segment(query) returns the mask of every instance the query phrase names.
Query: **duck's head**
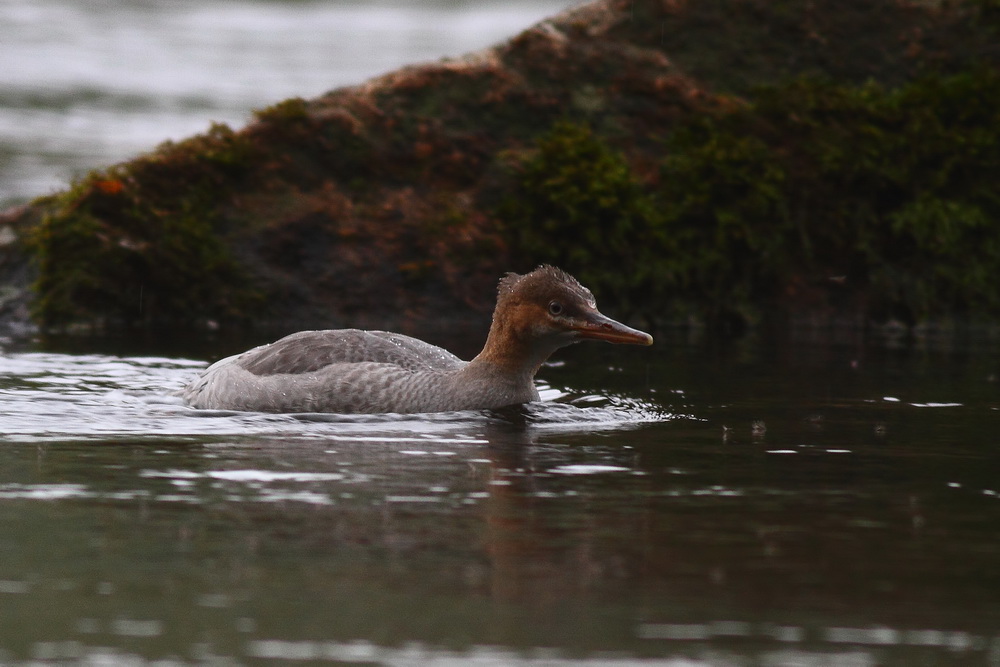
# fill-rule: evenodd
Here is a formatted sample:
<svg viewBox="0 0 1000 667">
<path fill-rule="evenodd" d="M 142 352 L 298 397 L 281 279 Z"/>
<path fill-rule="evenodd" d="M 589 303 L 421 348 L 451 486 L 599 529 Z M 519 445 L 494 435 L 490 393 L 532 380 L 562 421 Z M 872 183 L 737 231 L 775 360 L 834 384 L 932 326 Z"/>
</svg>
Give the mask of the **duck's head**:
<svg viewBox="0 0 1000 667">
<path fill-rule="evenodd" d="M 654 341 L 649 334 L 629 327 L 598 312 L 593 294 L 568 273 L 552 266 L 544 265 L 525 275 L 508 274 L 500 281 L 496 309 L 494 313 L 494 327 L 504 329 L 507 335 L 523 341 L 531 340 L 545 355 L 558 348 L 583 340 L 597 340 L 621 344 L 651 345 Z"/>
</svg>

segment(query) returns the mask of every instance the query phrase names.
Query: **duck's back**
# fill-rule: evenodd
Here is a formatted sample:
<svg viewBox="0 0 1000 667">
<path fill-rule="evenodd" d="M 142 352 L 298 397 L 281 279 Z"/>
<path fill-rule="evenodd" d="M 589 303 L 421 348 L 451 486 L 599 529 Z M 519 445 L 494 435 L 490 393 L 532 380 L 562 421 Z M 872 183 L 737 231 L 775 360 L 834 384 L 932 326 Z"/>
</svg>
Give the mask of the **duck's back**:
<svg viewBox="0 0 1000 667">
<path fill-rule="evenodd" d="M 256 375 L 295 374 L 312 373 L 332 364 L 375 362 L 395 365 L 407 371 L 450 371 L 461 367 L 465 363 L 445 349 L 405 335 L 381 331 L 367 331 L 355 329 L 306 331 L 292 334 L 273 343 L 254 348 L 234 358 L 234 363 Z"/>
<path fill-rule="evenodd" d="M 431 408 L 424 403 L 432 399 L 439 379 L 461 369 L 466 363 L 444 349 L 405 335 L 385 331 L 339 330 L 300 332 L 215 363 L 180 393 L 190 405 L 198 408 L 288 412 L 415 412 Z"/>
</svg>

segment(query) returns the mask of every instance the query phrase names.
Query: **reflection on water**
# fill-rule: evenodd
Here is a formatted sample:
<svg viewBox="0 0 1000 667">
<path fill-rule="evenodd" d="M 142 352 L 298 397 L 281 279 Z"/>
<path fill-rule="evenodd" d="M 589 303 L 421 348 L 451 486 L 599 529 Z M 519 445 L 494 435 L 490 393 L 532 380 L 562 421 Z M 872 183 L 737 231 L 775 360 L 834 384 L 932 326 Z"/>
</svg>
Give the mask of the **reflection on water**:
<svg viewBox="0 0 1000 667">
<path fill-rule="evenodd" d="M 384 664 L 661 664 L 665 665 L 1000 664 L 1000 557 L 996 371 L 1000 356 L 991 344 L 948 349 L 812 344 L 716 348 L 673 341 L 642 352 L 595 346 L 565 351 L 564 363 L 543 369 L 546 402 L 514 410 L 405 416 L 263 415 L 190 410 L 169 396 L 205 364 L 178 358 L 25 352 L 0 354 L 0 660 L 339 661 Z"/>
</svg>

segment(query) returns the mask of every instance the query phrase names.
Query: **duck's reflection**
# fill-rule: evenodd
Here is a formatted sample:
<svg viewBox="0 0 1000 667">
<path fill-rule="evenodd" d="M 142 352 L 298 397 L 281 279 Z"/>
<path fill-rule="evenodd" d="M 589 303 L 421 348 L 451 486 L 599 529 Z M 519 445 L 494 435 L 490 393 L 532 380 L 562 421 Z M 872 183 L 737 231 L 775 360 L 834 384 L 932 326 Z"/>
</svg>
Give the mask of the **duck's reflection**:
<svg viewBox="0 0 1000 667">
<path fill-rule="evenodd" d="M 497 602 L 526 602 L 540 606 L 556 605 L 586 593 L 608 580 L 625 577 L 629 568 L 620 554 L 610 553 L 601 545 L 603 537 L 614 531 L 603 523 L 603 513 L 598 511 L 580 511 L 580 506 L 594 501 L 548 471 L 567 462 L 565 452 L 539 442 L 539 433 L 526 426 L 527 415 L 521 411 L 504 414 L 506 420 L 493 423 L 487 431 L 489 470 L 484 480 L 488 494 L 483 503 L 485 552 L 491 565 L 490 592 Z M 573 511 L 565 511 L 570 503 Z"/>
</svg>

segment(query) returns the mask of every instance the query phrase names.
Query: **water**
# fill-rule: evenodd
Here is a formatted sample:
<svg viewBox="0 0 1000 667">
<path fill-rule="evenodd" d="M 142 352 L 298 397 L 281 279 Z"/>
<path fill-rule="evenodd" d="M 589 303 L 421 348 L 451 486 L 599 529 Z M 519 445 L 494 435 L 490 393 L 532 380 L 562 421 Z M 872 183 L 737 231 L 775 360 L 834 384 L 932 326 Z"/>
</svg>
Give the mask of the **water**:
<svg viewBox="0 0 1000 667">
<path fill-rule="evenodd" d="M 191 411 L 169 395 L 213 359 L 234 351 L 218 341 L 209 355 L 191 342 L 137 346 L 116 341 L 14 347 L 0 340 L 0 661 L 136 664 L 339 662 L 394 665 L 1000 665 L 1000 445 L 1000 349 L 995 341 L 752 341 L 726 345 L 667 337 L 648 350 L 577 345 L 542 370 L 544 403 L 521 409 L 403 417 L 247 414 Z M 0 207 L 63 187 L 70 177 L 205 129 L 212 120 L 241 125 L 254 110 L 290 96 L 312 96 L 406 64 L 481 49 L 572 3 L 534 1 L 295 2 L 0 0 Z"/>
<path fill-rule="evenodd" d="M 241 127 L 254 111 L 293 96 L 309 98 L 410 64 L 457 56 L 492 45 L 569 6 L 572 0 L 247 0 L 235 3 L 224 0 L 0 0 L 0 207 L 62 189 L 74 177 L 150 150 L 165 140 L 177 140 L 206 130 L 213 121 Z"/>
<path fill-rule="evenodd" d="M 206 364 L 184 356 L 126 356 L 21 348 L 0 355 L 0 661 L 140 662 L 335 662 L 397 665 L 753 665 L 1000 664 L 1000 448 L 998 444 L 1000 348 L 993 340 L 907 344 L 814 341 L 721 343 L 665 337 L 648 350 L 584 344 L 564 351 L 542 373 L 544 402 L 524 409 L 408 416 L 265 415 L 192 411 L 169 396 Z"/>
</svg>

